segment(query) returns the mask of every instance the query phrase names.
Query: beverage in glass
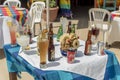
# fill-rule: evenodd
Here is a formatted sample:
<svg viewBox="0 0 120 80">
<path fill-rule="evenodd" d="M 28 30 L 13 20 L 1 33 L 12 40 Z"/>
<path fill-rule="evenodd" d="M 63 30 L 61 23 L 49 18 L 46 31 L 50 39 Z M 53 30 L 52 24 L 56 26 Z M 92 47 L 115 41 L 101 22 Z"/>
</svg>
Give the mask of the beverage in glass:
<svg viewBox="0 0 120 80">
<path fill-rule="evenodd" d="M 15 46 L 16 44 L 16 36 L 17 26 L 16 25 L 12 23 L 12 20 L 8 20 L 7 23 L 7 24 L 9 28 L 11 40 L 11 46 Z"/>
<path fill-rule="evenodd" d="M 21 35 L 20 37 L 17 37 L 17 43 L 21 46 L 24 51 L 26 48 L 29 44 L 29 36 L 25 35 Z"/>
<path fill-rule="evenodd" d="M 46 64 L 47 57 L 48 49 L 49 41 L 46 37 L 46 40 L 45 38 L 43 39 L 38 39 L 37 43 L 39 55 L 40 55 L 40 68 L 46 68 L 47 67 Z"/>
</svg>

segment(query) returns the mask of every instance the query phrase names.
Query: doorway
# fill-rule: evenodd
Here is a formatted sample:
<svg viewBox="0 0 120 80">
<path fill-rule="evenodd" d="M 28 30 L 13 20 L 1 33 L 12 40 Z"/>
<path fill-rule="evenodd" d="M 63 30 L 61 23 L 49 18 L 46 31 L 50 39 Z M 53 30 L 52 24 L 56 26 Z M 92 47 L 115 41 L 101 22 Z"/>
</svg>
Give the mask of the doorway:
<svg viewBox="0 0 120 80">
<path fill-rule="evenodd" d="M 73 1 L 75 0 L 71 0 L 71 10 L 73 14 L 73 18 L 71 19 L 74 19 L 79 20 L 78 27 L 79 28 L 87 28 L 88 27 L 89 15 L 88 13 L 89 9 L 94 7 L 94 0 L 88 0 L 90 1 L 82 0 L 78 0 L 78 2 L 76 6 Z"/>
</svg>

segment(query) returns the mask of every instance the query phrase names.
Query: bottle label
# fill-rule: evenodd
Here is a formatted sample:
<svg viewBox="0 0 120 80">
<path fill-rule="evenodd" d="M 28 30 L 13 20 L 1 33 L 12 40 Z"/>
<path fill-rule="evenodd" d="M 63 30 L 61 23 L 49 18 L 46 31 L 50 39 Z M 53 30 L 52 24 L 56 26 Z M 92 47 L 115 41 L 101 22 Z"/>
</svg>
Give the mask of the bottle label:
<svg viewBox="0 0 120 80">
<path fill-rule="evenodd" d="M 76 51 L 75 50 L 73 51 L 69 51 L 68 49 L 67 54 L 67 62 L 69 63 L 73 63 L 74 62 L 75 54 Z"/>
<path fill-rule="evenodd" d="M 91 45 L 88 45 L 88 49 L 87 53 L 89 53 L 90 55 L 91 49 Z"/>
<path fill-rule="evenodd" d="M 54 50 L 50 50 L 51 58 L 50 56 L 51 61 L 54 61 L 55 59 L 55 51 Z"/>
</svg>

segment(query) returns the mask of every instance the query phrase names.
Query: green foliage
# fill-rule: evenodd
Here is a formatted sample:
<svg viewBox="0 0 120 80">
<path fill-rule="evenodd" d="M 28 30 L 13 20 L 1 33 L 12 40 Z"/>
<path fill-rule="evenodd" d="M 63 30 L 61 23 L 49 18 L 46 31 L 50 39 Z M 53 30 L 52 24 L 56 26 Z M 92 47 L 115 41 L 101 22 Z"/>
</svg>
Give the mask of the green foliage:
<svg viewBox="0 0 120 80">
<path fill-rule="evenodd" d="M 56 1 L 57 0 L 49 0 L 49 7 L 52 8 L 57 6 Z M 46 0 L 39 0 L 45 2 L 46 5 Z"/>
</svg>

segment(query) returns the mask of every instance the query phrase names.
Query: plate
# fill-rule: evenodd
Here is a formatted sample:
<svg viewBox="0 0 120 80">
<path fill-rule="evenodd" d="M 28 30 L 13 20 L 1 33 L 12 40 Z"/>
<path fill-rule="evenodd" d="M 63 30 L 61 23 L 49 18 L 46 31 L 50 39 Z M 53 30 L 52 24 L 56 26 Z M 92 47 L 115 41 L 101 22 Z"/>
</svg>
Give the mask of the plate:
<svg viewBox="0 0 120 80">
<path fill-rule="evenodd" d="M 25 10 L 25 8 L 16 8 L 16 10 Z"/>
</svg>

